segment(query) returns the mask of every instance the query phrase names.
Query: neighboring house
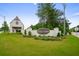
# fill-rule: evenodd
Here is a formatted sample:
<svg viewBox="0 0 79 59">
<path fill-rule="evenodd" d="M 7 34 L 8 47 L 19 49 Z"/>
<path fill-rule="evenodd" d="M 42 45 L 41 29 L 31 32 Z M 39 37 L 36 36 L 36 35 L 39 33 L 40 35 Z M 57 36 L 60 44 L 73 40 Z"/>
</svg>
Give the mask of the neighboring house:
<svg viewBox="0 0 79 59">
<path fill-rule="evenodd" d="M 77 26 L 72 29 L 76 32 L 79 32 L 79 27 Z"/>
<path fill-rule="evenodd" d="M 13 33 L 19 32 L 24 33 L 24 26 L 20 19 L 19 19 L 17 15 L 10 23 L 10 32 Z"/>
</svg>

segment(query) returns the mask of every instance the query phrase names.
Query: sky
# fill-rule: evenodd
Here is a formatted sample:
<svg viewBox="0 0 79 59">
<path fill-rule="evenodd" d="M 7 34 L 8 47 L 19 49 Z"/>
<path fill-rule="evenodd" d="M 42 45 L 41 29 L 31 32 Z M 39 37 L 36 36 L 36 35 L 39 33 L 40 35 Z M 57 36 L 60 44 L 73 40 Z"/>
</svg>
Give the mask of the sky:
<svg viewBox="0 0 79 59">
<path fill-rule="evenodd" d="M 0 28 L 2 26 L 3 20 L 4 22 L 3 16 L 5 16 L 5 20 L 7 21 L 8 25 L 10 25 L 10 22 L 17 16 L 18 16 L 24 25 L 25 29 L 31 25 L 34 25 L 38 23 L 39 19 L 37 15 L 36 14 L 38 9 L 37 4 L 31 3 L 0 3 Z M 66 2 L 66 18 L 70 20 L 68 21 L 71 22 L 70 27 L 71 28 L 76 26 L 79 25 L 79 4 L 77 3 L 69 3 L 67 4 Z M 56 3 L 56 4 L 55 8 L 59 9 L 63 11 L 63 7 L 61 3 Z"/>
</svg>

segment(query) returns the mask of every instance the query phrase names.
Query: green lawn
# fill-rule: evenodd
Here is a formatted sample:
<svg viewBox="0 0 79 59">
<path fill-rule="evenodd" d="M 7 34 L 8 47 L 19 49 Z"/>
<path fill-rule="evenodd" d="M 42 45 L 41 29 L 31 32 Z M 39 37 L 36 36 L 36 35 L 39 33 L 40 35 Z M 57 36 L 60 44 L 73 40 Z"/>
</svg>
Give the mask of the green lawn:
<svg viewBox="0 0 79 59">
<path fill-rule="evenodd" d="M 7 55 L 11 56 L 9 55 L 15 56 L 13 55 L 17 56 L 16 55 L 22 56 L 20 55 L 27 56 L 73 56 L 71 55 L 75 56 L 79 56 L 79 38 L 69 35 L 70 36 L 66 36 L 66 38 L 61 41 L 48 41 L 40 40 L 36 40 L 32 38 L 23 37 L 22 35 L 18 34 L 0 34 L 0 55 L 3 56 L 9 56 Z"/>
</svg>

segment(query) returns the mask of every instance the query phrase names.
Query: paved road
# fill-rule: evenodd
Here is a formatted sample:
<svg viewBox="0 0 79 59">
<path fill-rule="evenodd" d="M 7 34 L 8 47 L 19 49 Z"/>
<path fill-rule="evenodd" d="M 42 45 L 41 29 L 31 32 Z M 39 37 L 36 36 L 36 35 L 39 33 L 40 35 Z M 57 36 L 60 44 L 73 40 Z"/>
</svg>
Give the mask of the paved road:
<svg viewBox="0 0 79 59">
<path fill-rule="evenodd" d="M 72 36 L 73 35 L 77 37 L 79 37 L 79 32 L 72 32 Z"/>
</svg>

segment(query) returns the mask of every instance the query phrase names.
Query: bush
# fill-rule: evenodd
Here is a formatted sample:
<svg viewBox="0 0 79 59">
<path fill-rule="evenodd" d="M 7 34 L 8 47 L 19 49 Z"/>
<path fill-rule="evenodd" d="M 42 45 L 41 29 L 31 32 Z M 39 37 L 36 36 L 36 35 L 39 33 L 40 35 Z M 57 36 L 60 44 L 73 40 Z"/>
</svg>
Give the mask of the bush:
<svg viewBox="0 0 79 59">
<path fill-rule="evenodd" d="M 44 40 L 49 40 L 49 38 L 45 36 L 42 36 L 41 39 Z"/>
<path fill-rule="evenodd" d="M 37 37 L 34 37 L 34 39 L 39 40 L 51 41 L 60 41 L 64 38 L 62 37 L 58 37 L 46 36 L 41 36 Z"/>
<path fill-rule="evenodd" d="M 24 32 L 25 37 L 27 34 L 25 29 Z"/>
<path fill-rule="evenodd" d="M 57 36 L 58 37 L 60 37 L 61 36 L 59 32 Z"/>
<path fill-rule="evenodd" d="M 31 31 L 29 31 L 28 34 L 30 36 L 32 36 Z"/>
<path fill-rule="evenodd" d="M 71 35 L 71 32 L 69 32 L 69 35 Z"/>
</svg>

